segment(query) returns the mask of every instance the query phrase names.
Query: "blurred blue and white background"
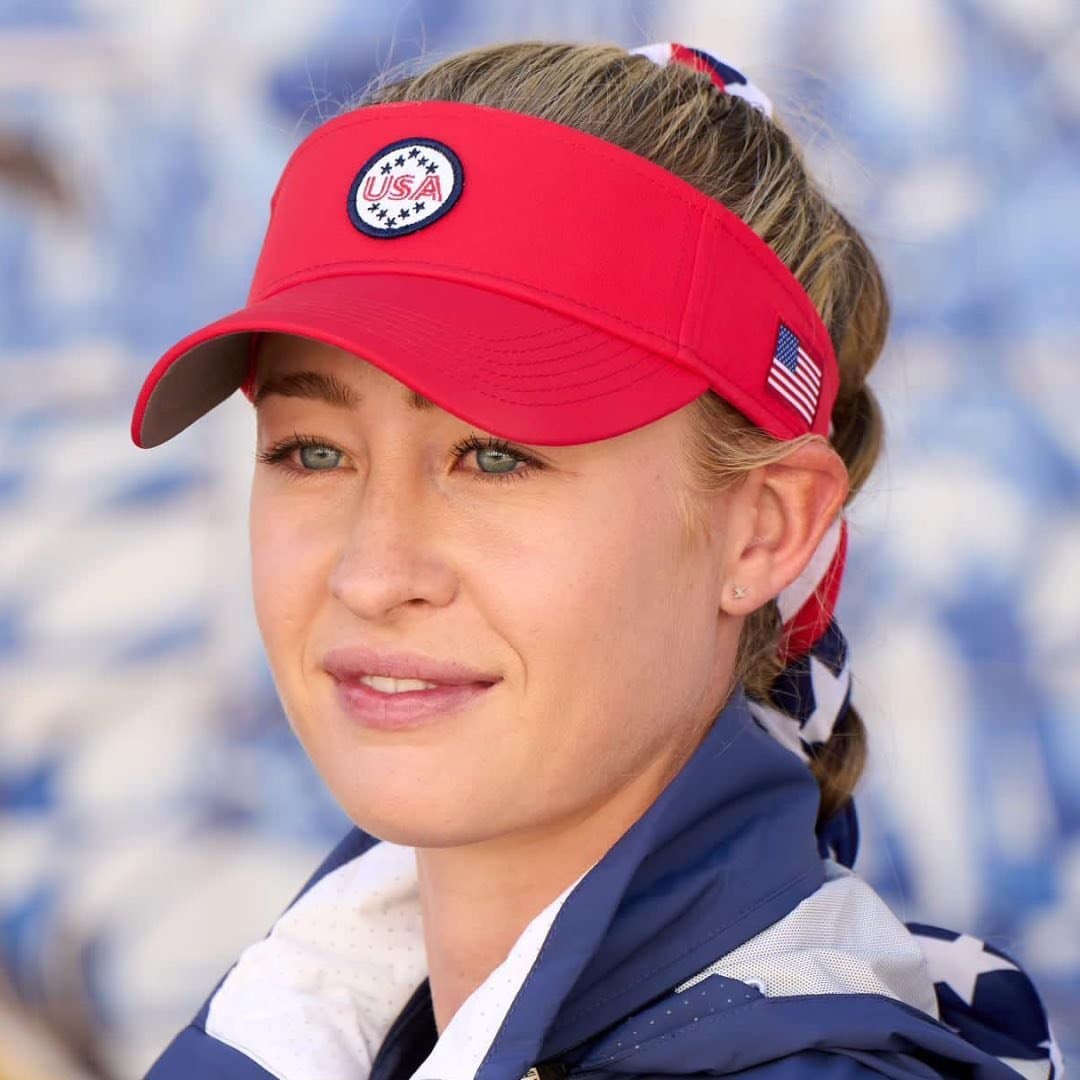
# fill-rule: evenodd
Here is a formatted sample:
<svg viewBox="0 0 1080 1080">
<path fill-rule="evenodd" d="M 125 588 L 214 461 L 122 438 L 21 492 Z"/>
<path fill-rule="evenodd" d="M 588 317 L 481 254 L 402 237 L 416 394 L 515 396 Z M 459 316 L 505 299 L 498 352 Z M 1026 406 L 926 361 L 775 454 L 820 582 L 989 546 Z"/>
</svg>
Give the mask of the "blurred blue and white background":
<svg viewBox="0 0 1080 1080">
<path fill-rule="evenodd" d="M 530 37 L 696 44 L 745 68 L 793 123 L 826 186 L 879 252 L 895 298 L 894 335 L 872 381 L 884 405 L 890 438 L 884 462 L 851 511 L 853 552 L 840 610 L 855 653 L 856 699 L 871 727 L 873 758 L 860 801 L 866 839 L 859 867 L 901 915 L 975 932 L 1013 953 L 1036 974 L 1067 1056 L 1080 1052 L 1080 239 L 1080 9 L 1074 0 L 553 0 L 541 4 L 470 0 L 0 0 L 0 394 L 0 963 L 9 1011 L 22 1002 L 85 1069 L 40 1074 L 138 1078 L 244 945 L 259 937 L 347 824 L 289 733 L 269 679 L 250 606 L 245 507 L 253 460 L 254 419 L 238 394 L 161 449 L 138 451 L 127 432 L 135 395 L 149 367 L 176 338 L 242 303 L 278 172 L 299 138 L 383 67 L 491 41 Z"/>
</svg>

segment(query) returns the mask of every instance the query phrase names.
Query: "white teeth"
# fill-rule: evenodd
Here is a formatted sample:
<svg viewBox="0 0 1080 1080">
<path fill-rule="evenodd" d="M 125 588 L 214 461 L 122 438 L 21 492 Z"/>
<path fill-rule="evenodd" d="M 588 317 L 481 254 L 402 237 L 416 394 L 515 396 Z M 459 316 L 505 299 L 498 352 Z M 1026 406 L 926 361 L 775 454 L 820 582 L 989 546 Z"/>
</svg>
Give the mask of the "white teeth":
<svg viewBox="0 0 1080 1080">
<path fill-rule="evenodd" d="M 437 687 L 439 684 L 417 679 L 401 679 L 377 675 L 364 675 L 359 681 L 377 690 L 387 693 L 395 693 L 413 690 L 424 690 Z"/>
</svg>

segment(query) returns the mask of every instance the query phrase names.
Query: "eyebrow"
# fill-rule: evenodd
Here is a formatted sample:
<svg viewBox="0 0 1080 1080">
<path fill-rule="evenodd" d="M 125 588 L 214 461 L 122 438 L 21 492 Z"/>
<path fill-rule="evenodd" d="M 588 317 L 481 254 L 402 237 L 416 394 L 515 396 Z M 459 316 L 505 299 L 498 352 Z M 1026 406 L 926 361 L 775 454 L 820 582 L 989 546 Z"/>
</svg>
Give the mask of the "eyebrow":
<svg viewBox="0 0 1080 1080">
<path fill-rule="evenodd" d="M 361 402 L 363 396 L 334 375 L 313 371 L 300 371 L 271 376 L 256 389 L 253 396 L 253 405 L 257 406 L 271 395 L 302 398 L 321 401 L 338 408 L 353 409 Z M 412 388 L 406 388 L 406 403 L 413 410 L 426 411 L 436 407 L 433 401 Z"/>
</svg>

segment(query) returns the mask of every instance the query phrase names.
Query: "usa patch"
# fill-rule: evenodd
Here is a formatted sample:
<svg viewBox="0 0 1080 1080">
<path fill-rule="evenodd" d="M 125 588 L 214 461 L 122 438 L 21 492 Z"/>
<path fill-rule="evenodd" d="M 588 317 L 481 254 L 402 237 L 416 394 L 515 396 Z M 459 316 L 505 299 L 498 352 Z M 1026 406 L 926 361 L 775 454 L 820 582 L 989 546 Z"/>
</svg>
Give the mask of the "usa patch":
<svg viewBox="0 0 1080 1080">
<path fill-rule="evenodd" d="M 430 225 L 446 214 L 458 200 L 463 186 L 463 172 L 460 160 L 452 149 L 439 141 L 423 138 L 407 138 L 384 146 L 367 160 L 351 184 L 348 199 L 349 218 L 357 229 L 369 236 L 384 238 L 406 235 Z"/>
</svg>

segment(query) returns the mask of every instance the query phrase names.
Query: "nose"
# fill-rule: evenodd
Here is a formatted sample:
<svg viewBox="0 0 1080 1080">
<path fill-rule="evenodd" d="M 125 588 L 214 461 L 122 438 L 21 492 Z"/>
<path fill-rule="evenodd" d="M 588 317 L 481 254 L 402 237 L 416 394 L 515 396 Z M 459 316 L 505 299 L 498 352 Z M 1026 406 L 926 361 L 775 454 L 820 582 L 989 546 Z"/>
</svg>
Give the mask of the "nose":
<svg viewBox="0 0 1080 1080">
<path fill-rule="evenodd" d="M 454 595 L 456 576 L 439 550 L 448 524 L 417 484 L 407 485 L 400 470 L 376 478 L 373 470 L 368 476 L 343 536 L 341 549 L 333 565 L 328 584 L 330 594 L 358 617 L 372 621 L 383 619 L 397 608 L 421 602 L 437 606 L 447 604 Z"/>
</svg>

